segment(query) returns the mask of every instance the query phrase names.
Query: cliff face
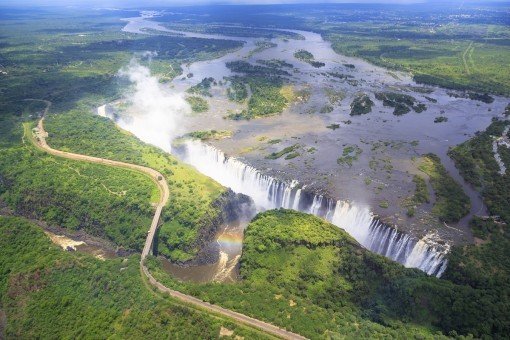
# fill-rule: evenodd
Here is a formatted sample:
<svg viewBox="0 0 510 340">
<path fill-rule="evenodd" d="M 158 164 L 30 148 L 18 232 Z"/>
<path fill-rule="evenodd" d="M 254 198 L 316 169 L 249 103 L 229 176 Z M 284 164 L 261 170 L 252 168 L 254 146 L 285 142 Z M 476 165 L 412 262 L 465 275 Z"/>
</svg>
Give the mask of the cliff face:
<svg viewBox="0 0 510 340">
<path fill-rule="evenodd" d="M 190 251 L 193 249 L 197 250 L 197 256 L 193 259 L 179 264 L 186 266 L 195 265 L 200 265 L 214 263 L 218 260 L 219 253 L 217 248 L 212 244 L 222 225 L 236 221 L 240 219 L 251 219 L 256 213 L 254 204 L 252 199 L 246 195 L 234 193 L 230 188 L 222 194 L 212 203 L 214 213 L 206 214 L 201 220 L 198 235 L 195 241 L 190 247 Z"/>
</svg>

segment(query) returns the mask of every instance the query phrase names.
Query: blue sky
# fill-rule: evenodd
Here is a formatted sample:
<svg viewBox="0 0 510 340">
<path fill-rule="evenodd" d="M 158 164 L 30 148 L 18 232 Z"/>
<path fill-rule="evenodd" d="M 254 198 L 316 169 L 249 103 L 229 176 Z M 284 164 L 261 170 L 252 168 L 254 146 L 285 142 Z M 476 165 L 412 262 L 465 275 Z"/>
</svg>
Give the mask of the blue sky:
<svg viewBox="0 0 510 340">
<path fill-rule="evenodd" d="M 0 6 L 5 7 L 50 6 L 61 6 L 66 7 L 71 6 L 96 7 L 100 7 L 104 8 L 109 7 L 137 7 L 164 6 L 179 6 L 183 5 L 187 6 L 213 4 L 282 4 L 305 3 L 381 3 L 404 4 L 408 4 L 424 2 L 432 2 L 446 4 L 457 4 L 478 2 L 483 3 L 483 0 L 451 0 L 447 1 L 435 0 L 321 0 L 317 1 L 311 0 L 147 0 L 143 1 L 137 0 L 0 0 Z M 510 0 L 491 0 L 491 2 L 509 2 Z"/>
<path fill-rule="evenodd" d="M 409 3 L 424 2 L 427 0 L 323 0 L 319 1 L 307 0 L 186 0 L 148 0 L 144 1 L 128 0 L 0 0 L 0 5 L 12 7 L 23 6 L 70 6 L 83 5 L 87 7 L 95 6 L 108 7 L 112 6 L 117 7 L 136 7 L 174 5 L 182 5 L 224 4 L 275 4 L 310 3 Z M 454 3 L 465 2 L 461 0 L 447 1 Z"/>
</svg>

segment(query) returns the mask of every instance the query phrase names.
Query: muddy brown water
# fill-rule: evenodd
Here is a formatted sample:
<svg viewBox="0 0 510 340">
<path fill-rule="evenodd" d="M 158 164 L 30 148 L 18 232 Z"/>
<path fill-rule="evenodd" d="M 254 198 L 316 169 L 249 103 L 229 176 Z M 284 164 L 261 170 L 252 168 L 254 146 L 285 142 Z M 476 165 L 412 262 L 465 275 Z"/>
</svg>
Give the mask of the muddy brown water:
<svg viewBox="0 0 510 340">
<path fill-rule="evenodd" d="M 206 251 L 216 252 L 218 260 L 210 264 L 199 265 L 181 266 L 171 262 L 164 257 L 160 257 L 163 265 L 163 269 L 174 277 L 182 281 L 190 281 L 198 283 L 211 282 L 235 282 L 238 278 L 238 265 L 242 250 L 243 233 L 247 223 L 246 221 L 233 221 L 235 222 L 223 225 L 213 241 L 207 247 Z"/>
</svg>

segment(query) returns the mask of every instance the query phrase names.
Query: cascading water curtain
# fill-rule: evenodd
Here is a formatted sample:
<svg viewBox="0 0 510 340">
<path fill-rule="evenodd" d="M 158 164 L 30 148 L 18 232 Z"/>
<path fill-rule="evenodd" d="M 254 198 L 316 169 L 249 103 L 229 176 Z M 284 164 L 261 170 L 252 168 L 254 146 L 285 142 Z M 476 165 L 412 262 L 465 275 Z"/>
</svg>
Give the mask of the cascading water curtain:
<svg viewBox="0 0 510 340">
<path fill-rule="evenodd" d="M 233 157 L 228 157 L 221 151 L 214 147 L 196 140 L 185 141 L 182 156 L 184 161 L 195 167 L 202 173 L 212 178 L 235 192 L 250 196 L 254 201 L 259 211 L 278 208 L 286 208 L 312 214 L 325 219 L 335 225 L 345 230 L 366 248 L 376 253 L 383 255 L 408 267 L 418 268 L 430 275 L 441 276 L 447 265 L 446 255 L 449 250 L 448 246 L 439 245 L 434 240 L 433 234 L 418 240 L 389 226 L 382 223 L 374 217 L 368 208 L 359 206 L 343 201 L 336 201 L 320 195 L 311 194 L 300 187 L 298 181 L 293 181 L 289 184 L 267 175 Z"/>
</svg>

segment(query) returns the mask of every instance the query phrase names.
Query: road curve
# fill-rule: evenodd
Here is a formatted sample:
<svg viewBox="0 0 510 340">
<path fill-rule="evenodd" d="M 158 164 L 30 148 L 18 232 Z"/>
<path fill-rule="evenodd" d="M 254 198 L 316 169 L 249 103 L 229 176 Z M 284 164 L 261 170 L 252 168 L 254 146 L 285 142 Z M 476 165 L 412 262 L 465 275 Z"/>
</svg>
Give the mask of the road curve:
<svg viewBox="0 0 510 340">
<path fill-rule="evenodd" d="M 150 283 L 160 291 L 169 295 L 181 301 L 212 313 L 217 314 L 258 329 L 283 339 L 306 339 L 305 337 L 285 330 L 274 325 L 216 305 L 211 304 L 197 298 L 168 288 L 159 282 L 151 275 L 144 262 L 151 249 L 163 207 L 167 204 L 169 197 L 169 187 L 163 175 L 154 169 L 138 165 L 90 156 L 62 151 L 51 148 L 46 141 L 48 134 L 44 129 L 44 116 L 39 121 L 36 129 L 34 129 L 35 135 L 34 143 L 38 148 L 56 156 L 71 159 L 118 167 L 126 168 L 144 173 L 150 176 L 157 185 L 161 194 L 147 237 L 142 253 L 141 258 L 140 265 L 142 273 L 146 276 Z M 46 113 L 49 107 L 49 103 L 45 112 Z"/>
</svg>

